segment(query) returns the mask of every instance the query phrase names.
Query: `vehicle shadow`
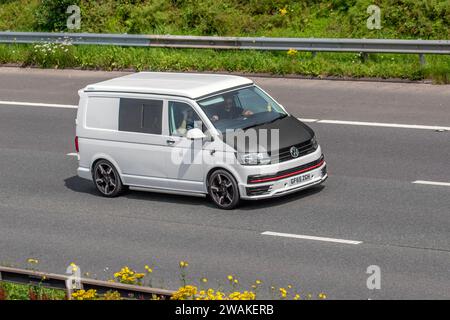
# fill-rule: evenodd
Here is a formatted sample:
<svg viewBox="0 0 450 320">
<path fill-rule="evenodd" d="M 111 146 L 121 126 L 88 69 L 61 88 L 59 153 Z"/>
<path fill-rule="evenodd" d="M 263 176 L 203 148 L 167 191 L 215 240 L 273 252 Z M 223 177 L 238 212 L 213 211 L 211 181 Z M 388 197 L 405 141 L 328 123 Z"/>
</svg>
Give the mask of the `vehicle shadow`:
<svg viewBox="0 0 450 320">
<path fill-rule="evenodd" d="M 68 189 L 78 193 L 83 193 L 93 195 L 99 195 L 92 182 L 85 179 L 83 179 L 77 176 L 73 176 L 68 178 L 64 179 L 65 187 L 68 188 Z"/>
<path fill-rule="evenodd" d="M 127 190 L 121 197 L 134 200 L 147 201 L 155 201 L 165 203 L 175 203 L 185 205 L 194 206 L 203 205 L 215 209 L 216 207 L 207 199 L 203 197 L 199 197 L 153 192 L 149 192 L 133 190 Z M 96 189 L 92 182 L 77 176 L 73 176 L 64 180 L 65 187 L 75 192 L 87 194 L 103 198 Z"/>
<path fill-rule="evenodd" d="M 323 185 L 319 185 L 287 195 L 282 196 L 273 198 L 258 200 L 257 201 L 253 200 L 247 200 L 242 202 L 239 208 L 240 210 L 249 211 L 258 210 L 275 207 L 282 206 L 295 201 L 298 201 L 304 198 L 312 196 L 322 191 L 326 187 Z"/>
<path fill-rule="evenodd" d="M 155 201 L 165 203 L 174 203 L 191 206 L 204 206 L 213 209 L 219 210 L 210 200 L 205 197 L 200 197 L 162 193 L 131 190 L 124 193 L 122 197 L 129 199 L 144 201 Z M 239 207 L 232 211 L 253 211 L 280 206 L 314 195 L 320 192 L 325 188 L 322 184 L 302 191 L 280 197 L 255 201 L 250 200 L 242 201 Z M 65 187 L 75 192 L 101 197 L 95 188 L 92 182 L 78 177 L 79 176 L 73 176 L 64 180 Z"/>
</svg>

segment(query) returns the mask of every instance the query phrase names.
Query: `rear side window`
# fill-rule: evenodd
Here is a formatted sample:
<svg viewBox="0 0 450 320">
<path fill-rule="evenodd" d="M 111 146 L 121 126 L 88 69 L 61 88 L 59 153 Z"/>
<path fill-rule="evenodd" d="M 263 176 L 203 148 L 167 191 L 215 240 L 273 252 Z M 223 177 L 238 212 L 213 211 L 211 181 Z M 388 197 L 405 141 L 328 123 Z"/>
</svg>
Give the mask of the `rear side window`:
<svg viewBox="0 0 450 320">
<path fill-rule="evenodd" d="M 119 120 L 119 131 L 137 132 L 141 133 L 158 134 L 162 134 L 162 117 L 163 101 L 159 100 L 136 99 L 122 98 L 120 99 Z"/>
<path fill-rule="evenodd" d="M 89 128 L 98 129 L 117 130 L 118 128 L 119 98 L 101 97 L 89 97 L 87 106 L 86 117 L 86 127 Z"/>
</svg>

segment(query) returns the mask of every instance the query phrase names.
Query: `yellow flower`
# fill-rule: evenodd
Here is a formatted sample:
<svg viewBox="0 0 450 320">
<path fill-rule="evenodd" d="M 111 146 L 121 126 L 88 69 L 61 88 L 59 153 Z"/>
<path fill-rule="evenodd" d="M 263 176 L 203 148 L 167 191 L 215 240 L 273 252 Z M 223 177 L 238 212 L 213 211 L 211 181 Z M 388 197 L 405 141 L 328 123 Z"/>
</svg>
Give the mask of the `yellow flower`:
<svg viewBox="0 0 450 320">
<path fill-rule="evenodd" d="M 321 293 L 317 296 L 321 299 L 326 299 L 327 298 L 326 294 L 322 293 Z"/>
<path fill-rule="evenodd" d="M 227 279 L 231 282 L 233 281 L 233 276 L 232 275 L 228 275 Z"/>
<path fill-rule="evenodd" d="M 297 293 L 294 297 L 294 300 L 299 300 L 300 299 L 300 295 L 298 294 Z"/>
<path fill-rule="evenodd" d="M 280 15 L 285 16 L 287 13 L 287 8 L 286 7 L 279 9 L 279 11 Z"/>
<path fill-rule="evenodd" d="M 292 56 L 294 56 L 299 52 L 295 49 L 291 48 L 287 51 L 287 55 Z"/>
<path fill-rule="evenodd" d="M 72 298 L 76 300 L 94 300 L 98 298 L 97 293 L 97 291 L 91 289 L 87 291 L 83 290 L 79 290 L 73 293 L 72 294 Z"/>
<path fill-rule="evenodd" d="M 204 283 L 207 283 L 208 281 L 208 279 L 207 278 L 203 278 L 200 280 Z"/>
<path fill-rule="evenodd" d="M 288 285 L 287 288 L 290 289 L 292 288 L 292 285 Z"/>
<path fill-rule="evenodd" d="M 114 278 L 115 278 L 121 283 L 130 284 L 137 285 L 135 284 L 141 285 L 141 281 L 140 280 L 145 277 L 145 273 L 138 273 L 128 267 L 124 267 L 118 272 L 114 273 Z"/>
<path fill-rule="evenodd" d="M 145 269 L 148 273 L 152 273 L 153 271 L 152 267 L 151 269 L 147 264 L 145 267 Z"/>
<path fill-rule="evenodd" d="M 238 284 L 240 282 L 236 279 L 235 278 L 233 282 L 236 284 Z"/>
<path fill-rule="evenodd" d="M 194 298 L 197 293 L 197 287 L 189 285 L 188 285 L 184 287 L 181 287 L 172 295 L 171 300 L 179 300 L 194 299 Z"/>
<path fill-rule="evenodd" d="M 29 258 L 28 260 L 27 258 L 27 262 L 31 264 L 37 264 L 40 262 L 38 260 L 33 258 Z"/>
<path fill-rule="evenodd" d="M 286 298 L 287 296 L 287 290 L 284 288 L 280 288 L 279 291 L 282 298 Z"/>
<path fill-rule="evenodd" d="M 106 300 L 122 300 L 120 293 L 116 291 L 107 291 L 109 292 L 105 293 L 103 299 Z"/>
<path fill-rule="evenodd" d="M 188 263 L 184 261 L 180 261 L 179 265 L 181 269 L 182 268 L 187 268 L 188 267 Z"/>
<path fill-rule="evenodd" d="M 259 285 L 263 282 L 260 280 L 256 280 L 255 284 L 256 283 L 258 285 Z"/>
</svg>

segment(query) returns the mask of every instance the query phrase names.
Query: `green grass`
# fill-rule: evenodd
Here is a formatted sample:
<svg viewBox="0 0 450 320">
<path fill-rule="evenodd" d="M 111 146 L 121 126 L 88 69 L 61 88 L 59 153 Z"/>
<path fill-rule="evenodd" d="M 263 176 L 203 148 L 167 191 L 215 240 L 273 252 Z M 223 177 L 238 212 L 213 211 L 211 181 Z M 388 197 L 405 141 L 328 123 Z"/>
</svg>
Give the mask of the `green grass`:
<svg viewBox="0 0 450 320">
<path fill-rule="evenodd" d="M 370 54 L 368 61 L 363 61 L 359 54 L 341 53 L 318 53 L 314 59 L 310 53 L 298 53 L 293 56 L 288 56 L 286 52 L 243 51 L 231 50 L 225 51 L 202 49 L 130 48 L 106 46 L 53 46 L 36 48 L 30 45 L 0 45 L 0 63 L 15 63 L 21 66 L 36 66 L 46 68 L 71 68 L 113 70 L 133 69 L 137 71 L 147 70 L 156 71 L 207 71 L 224 72 L 263 73 L 278 75 L 289 75 L 296 74 L 315 77 L 324 77 L 329 76 L 358 78 L 362 77 L 393 78 L 416 80 L 431 79 L 436 83 L 450 83 L 450 56 L 430 55 L 426 56 L 427 63 L 424 67 L 420 66 L 418 55 Z"/>
<path fill-rule="evenodd" d="M 51 300 L 61 300 L 65 299 L 66 291 L 46 288 L 38 286 L 33 286 L 18 284 L 3 282 L 0 281 L 0 301 L 2 298 L 6 298 L 6 300 L 31 300 L 29 297 L 35 295 L 37 299 Z M 7 296 L 2 297 L 2 293 Z M 32 292 L 30 296 L 30 291 Z"/>
<path fill-rule="evenodd" d="M 78 4 L 82 11 L 82 32 L 154 33 L 167 34 L 222 35 L 238 36 L 251 35 L 271 36 L 320 37 L 410 38 L 435 39 L 448 39 L 450 32 L 450 2 L 445 0 L 275 0 L 107 0 L 3 0 L 0 3 L 0 30 L 55 31 L 64 31 L 67 18 L 66 10 L 69 5 Z M 369 15 L 366 11 L 368 6 L 376 3 L 381 9 L 382 30 L 368 30 L 365 24 Z"/>
<path fill-rule="evenodd" d="M 238 0 L 101 0 L 0 0 L 0 30 L 41 31 L 66 31 L 65 24 L 68 15 L 64 12 L 69 4 L 78 4 L 82 11 L 81 32 L 156 34 L 218 35 L 231 36 L 316 37 L 434 39 L 450 39 L 450 0 L 442 0 Z M 88 46 L 70 47 L 66 53 L 60 48 L 49 52 L 24 45 L 0 45 L 0 63 L 17 63 L 24 66 L 37 66 L 47 68 L 73 68 L 115 70 L 127 69 L 144 70 L 257 72 L 283 75 L 292 74 L 319 77 L 331 76 L 346 77 L 356 77 L 399 78 L 412 80 L 431 79 L 436 83 L 450 83 L 450 65 L 449 56 L 427 56 L 427 65 L 421 68 L 417 55 L 370 55 L 369 61 L 363 62 L 357 54 L 319 53 L 313 60 L 310 53 L 300 53 L 291 58 L 284 52 L 231 51 L 104 47 Z M 380 5 L 382 16 L 382 30 L 370 30 L 365 26 L 368 16 L 366 9 L 369 4 Z"/>
</svg>

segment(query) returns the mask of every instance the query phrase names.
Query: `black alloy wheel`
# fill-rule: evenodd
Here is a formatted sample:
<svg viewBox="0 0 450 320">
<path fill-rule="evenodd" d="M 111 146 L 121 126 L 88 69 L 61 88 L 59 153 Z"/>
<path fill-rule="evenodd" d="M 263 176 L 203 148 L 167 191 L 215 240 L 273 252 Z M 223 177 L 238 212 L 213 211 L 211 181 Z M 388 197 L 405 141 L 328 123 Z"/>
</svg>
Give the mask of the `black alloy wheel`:
<svg viewBox="0 0 450 320">
<path fill-rule="evenodd" d="M 116 197 L 121 194 L 124 188 L 123 184 L 117 171 L 114 167 L 109 161 L 105 160 L 99 160 L 95 165 L 93 171 L 93 178 L 95 186 L 102 196 L 107 197 Z"/>
<path fill-rule="evenodd" d="M 234 208 L 239 204 L 240 198 L 238 186 L 236 181 L 232 175 L 228 172 L 224 170 L 217 170 L 211 174 L 208 183 L 208 192 L 211 199 L 212 199 L 216 206 L 222 209 L 229 210 Z"/>
</svg>

